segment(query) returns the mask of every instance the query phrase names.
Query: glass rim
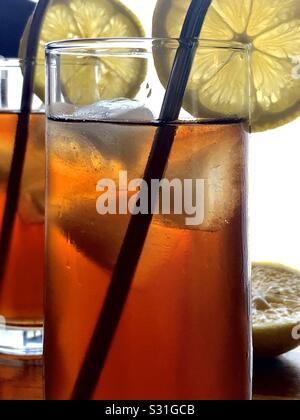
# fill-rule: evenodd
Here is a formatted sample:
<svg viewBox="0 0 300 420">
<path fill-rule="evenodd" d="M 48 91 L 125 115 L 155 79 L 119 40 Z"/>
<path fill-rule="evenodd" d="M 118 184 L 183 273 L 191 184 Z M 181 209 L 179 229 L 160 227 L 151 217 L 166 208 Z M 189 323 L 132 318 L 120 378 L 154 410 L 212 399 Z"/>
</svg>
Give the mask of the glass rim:
<svg viewBox="0 0 300 420">
<path fill-rule="evenodd" d="M 184 42 L 178 38 L 155 38 L 134 37 L 130 38 L 95 38 L 69 39 L 51 42 L 45 45 L 46 54 L 69 55 L 89 55 L 89 50 L 93 50 L 92 54 L 95 55 L 95 50 L 99 49 L 99 53 L 103 52 L 103 50 L 126 48 L 126 49 L 147 48 L 153 47 L 153 46 L 177 49 L 179 45 L 185 43 L 189 44 L 195 41 L 199 41 L 199 39 L 190 39 Z M 201 39 L 198 46 L 199 49 L 203 48 L 222 49 L 237 51 L 248 53 L 251 47 L 250 43 L 246 43 L 235 41 L 225 41 L 219 40 Z"/>
</svg>

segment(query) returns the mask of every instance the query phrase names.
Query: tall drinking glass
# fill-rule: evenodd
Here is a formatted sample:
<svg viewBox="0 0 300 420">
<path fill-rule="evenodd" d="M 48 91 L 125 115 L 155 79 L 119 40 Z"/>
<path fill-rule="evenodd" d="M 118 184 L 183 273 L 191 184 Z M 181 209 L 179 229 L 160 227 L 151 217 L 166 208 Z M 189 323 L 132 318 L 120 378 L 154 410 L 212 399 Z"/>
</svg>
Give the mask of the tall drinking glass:
<svg viewBox="0 0 300 420">
<path fill-rule="evenodd" d="M 44 169 L 44 155 L 45 125 L 44 107 L 41 101 L 35 97 L 30 118 L 29 138 L 18 209 L 12 235 L 12 239 L 5 265 L 4 274 L 0 280 L 0 353 L 12 356 L 37 356 L 42 354 L 43 295 L 44 263 L 44 187 L 45 182 Z M 27 63 L 16 60 L 9 60 L 1 59 L 0 64 L 0 209 L 0 224 L 2 224 L 6 198 L 7 184 L 10 172 L 20 108 L 23 83 L 23 73 Z"/>
<path fill-rule="evenodd" d="M 199 399 L 248 400 L 251 395 L 251 348 L 247 238 L 247 131 L 249 119 L 248 49 L 240 44 L 202 41 L 198 48 L 194 66 L 207 57 L 207 72 L 213 73 L 232 60 L 240 66 L 240 86 L 236 87 L 231 79 L 227 85 L 240 89 L 239 102 L 222 113 L 204 108 L 207 89 L 198 89 L 205 79 L 197 80 L 191 77 L 179 119 L 168 124 L 159 120 L 168 75 L 165 69 L 160 69 L 161 57 L 169 57 L 173 61 L 180 42 L 170 39 L 81 40 L 50 44 L 47 49 L 48 104 L 47 118 L 47 281 L 45 346 L 46 350 L 46 399 L 70 399 L 83 364 L 101 311 L 106 302 L 107 293 L 129 222 L 134 214 L 152 212 L 153 218 L 117 330 L 93 395 L 93 399 L 168 399 L 172 400 Z M 153 180 L 149 186 L 142 180 L 158 127 L 176 132 L 174 143 L 163 180 Z M 149 189 L 159 191 L 159 200 L 148 204 Z M 215 53 L 221 53 L 222 61 L 215 60 Z"/>
</svg>

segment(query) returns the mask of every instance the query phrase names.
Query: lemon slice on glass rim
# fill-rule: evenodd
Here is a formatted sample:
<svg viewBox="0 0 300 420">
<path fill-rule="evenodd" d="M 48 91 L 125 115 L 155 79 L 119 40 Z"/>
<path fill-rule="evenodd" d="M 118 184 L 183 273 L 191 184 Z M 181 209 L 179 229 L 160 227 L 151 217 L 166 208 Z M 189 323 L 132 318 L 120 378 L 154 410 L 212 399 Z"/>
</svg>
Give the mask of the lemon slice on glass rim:
<svg viewBox="0 0 300 420">
<path fill-rule="evenodd" d="M 47 11 L 41 32 L 37 57 L 37 62 L 42 65 L 36 66 L 35 85 L 35 92 L 43 101 L 45 88 L 45 70 L 44 66 L 45 56 L 44 48 L 46 44 L 53 41 L 69 39 L 104 38 L 119 38 L 144 37 L 144 30 L 138 19 L 127 7 L 117 0 L 54 0 L 50 5 Z M 142 60 L 130 59 L 122 60 L 122 66 L 117 58 L 101 57 L 78 57 L 74 55 L 67 58 L 69 65 L 62 66 L 62 77 L 64 93 L 69 102 L 78 105 L 90 104 L 101 100 L 119 97 L 134 98 L 146 76 L 146 63 Z M 24 60 L 31 18 L 26 27 L 20 46 L 19 56 Z M 101 83 L 94 69 L 98 67 L 101 74 Z"/>
<path fill-rule="evenodd" d="M 300 79 L 297 75 L 296 68 L 298 59 L 300 63 L 300 0 L 213 0 L 200 37 L 207 40 L 249 43 L 251 47 L 252 97 L 252 131 L 261 131 L 279 126 L 291 121 L 300 115 Z M 191 80 L 197 80 L 198 98 L 198 108 L 204 117 L 211 112 L 224 113 L 237 103 L 241 94 L 239 86 L 241 76 L 244 72 L 241 66 L 245 64 L 231 56 L 233 51 L 218 50 L 214 49 L 208 54 L 207 49 L 197 55 Z M 158 0 L 153 20 L 153 36 L 178 38 L 190 1 L 188 0 Z M 157 68 L 161 81 L 165 84 L 169 73 L 172 60 L 167 54 L 157 62 Z M 187 111 L 193 112 L 189 109 L 189 99 L 185 104 Z M 195 90 L 191 89 L 194 101 L 195 99 Z M 221 68 L 214 63 L 223 63 Z M 218 91 L 218 96 L 212 93 Z"/>
<path fill-rule="evenodd" d="M 252 268 L 253 295 L 252 302 L 253 326 L 254 354 L 258 357 L 274 357 L 285 353 L 292 350 L 300 345 L 300 272 L 285 267 L 280 265 L 264 263 L 266 264 L 254 264 Z"/>
</svg>

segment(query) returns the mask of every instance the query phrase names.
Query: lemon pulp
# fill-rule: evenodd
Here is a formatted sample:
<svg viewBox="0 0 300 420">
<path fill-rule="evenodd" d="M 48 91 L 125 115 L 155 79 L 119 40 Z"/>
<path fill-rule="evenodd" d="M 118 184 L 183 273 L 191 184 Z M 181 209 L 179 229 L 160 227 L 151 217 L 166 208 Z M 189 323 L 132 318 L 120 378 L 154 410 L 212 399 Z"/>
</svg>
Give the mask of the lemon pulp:
<svg viewBox="0 0 300 420">
<path fill-rule="evenodd" d="M 40 98 L 44 99 L 45 82 L 44 51 L 46 43 L 57 40 L 91 38 L 117 38 L 140 37 L 144 36 L 144 30 L 137 17 L 118 0 L 54 0 L 48 8 L 41 32 L 37 57 L 37 61 L 43 65 L 36 66 L 35 87 L 35 92 Z M 61 72 L 61 77 L 63 84 L 63 93 L 69 102 L 78 105 L 90 104 L 100 100 L 121 97 L 133 98 L 138 91 L 146 73 L 146 65 L 143 60 L 131 58 L 126 59 L 105 57 L 81 57 L 73 55 L 62 59 Z M 31 22 L 29 20 L 21 42 L 19 56 L 25 58 L 26 45 Z"/>
<path fill-rule="evenodd" d="M 253 297 L 252 301 L 253 317 L 253 326 L 254 352 L 257 357 L 272 357 L 277 356 L 293 349 L 300 345 L 300 273 L 291 269 L 279 265 L 269 264 L 254 264 L 252 272 L 253 288 Z"/>
<path fill-rule="evenodd" d="M 218 41 L 238 41 L 250 44 L 251 83 L 252 125 L 253 131 L 261 131 L 281 125 L 294 119 L 300 115 L 300 77 L 295 77 L 297 56 L 300 62 L 300 0 L 213 0 L 200 38 Z M 187 99 L 185 105 L 188 111 L 193 113 L 192 105 L 198 98 L 197 111 L 204 116 L 208 115 L 212 112 L 222 114 L 234 114 L 245 105 L 242 100 L 246 90 L 241 91 L 241 86 L 245 86 L 247 77 L 244 70 L 245 64 L 239 57 L 238 51 L 206 48 L 203 52 L 199 52 L 195 62 Z M 189 5 L 189 0 L 158 0 L 153 21 L 153 35 L 157 37 L 178 37 Z M 161 80 L 165 85 L 172 61 L 168 55 L 160 59 L 157 66 Z"/>
</svg>

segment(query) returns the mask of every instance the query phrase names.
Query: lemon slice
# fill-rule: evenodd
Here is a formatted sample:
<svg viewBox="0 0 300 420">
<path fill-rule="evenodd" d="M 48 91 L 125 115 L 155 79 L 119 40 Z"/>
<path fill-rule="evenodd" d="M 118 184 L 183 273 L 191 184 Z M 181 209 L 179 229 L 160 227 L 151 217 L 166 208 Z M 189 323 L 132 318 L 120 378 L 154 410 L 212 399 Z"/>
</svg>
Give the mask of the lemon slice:
<svg viewBox="0 0 300 420">
<path fill-rule="evenodd" d="M 300 77 L 295 77 L 297 61 L 300 56 L 300 0 L 213 0 L 212 5 L 208 13 L 201 35 L 202 39 L 246 42 L 251 45 L 252 89 L 253 116 L 252 121 L 253 131 L 261 131 L 281 125 L 294 119 L 300 115 Z M 227 50 L 206 49 L 197 55 L 185 105 L 188 111 L 192 113 L 195 106 L 195 88 L 198 96 L 197 112 L 205 116 L 229 113 L 233 115 L 239 110 L 240 116 L 243 111 L 245 96 L 242 89 L 247 81 L 244 69 L 245 64 L 239 57 L 239 53 Z M 189 5 L 190 0 L 158 0 L 153 21 L 153 35 L 157 37 L 179 37 L 185 15 Z M 172 60 L 167 55 L 156 62 L 160 79 L 165 84 L 169 73 Z"/>
<path fill-rule="evenodd" d="M 135 37 L 144 36 L 144 31 L 138 19 L 133 13 L 117 0 L 54 0 L 48 10 L 42 27 L 37 58 L 42 65 L 37 66 L 35 81 L 35 93 L 44 100 L 45 81 L 44 71 L 44 49 L 46 43 L 57 40 L 86 38 Z M 104 99 L 109 99 L 119 97 L 133 98 L 138 91 L 146 73 L 146 66 L 143 60 L 139 60 L 132 58 L 123 59 L 113 58 L 88 58 L 68 57 L 65 67 L 63 64 L 61 77 L 63 81 L 63 87 L 64 93 L 70 102 L 79 105 L 89 104 Z M 25 30 L 20 47 L 20 56 L 24 59 L 30 24 L 30 20 Z"/>
<path fill-rule="evenodd" d="M 253 298 L 252 302 L 253 314 L 253 322 L 254 354 L 258 357 L 274 357 L 292 350 L 300 345 L 300 273 L 285 267 L 279 265 L 263 264 L 254 264 L 252 273 L 253 287 Z"/>
</svg>

